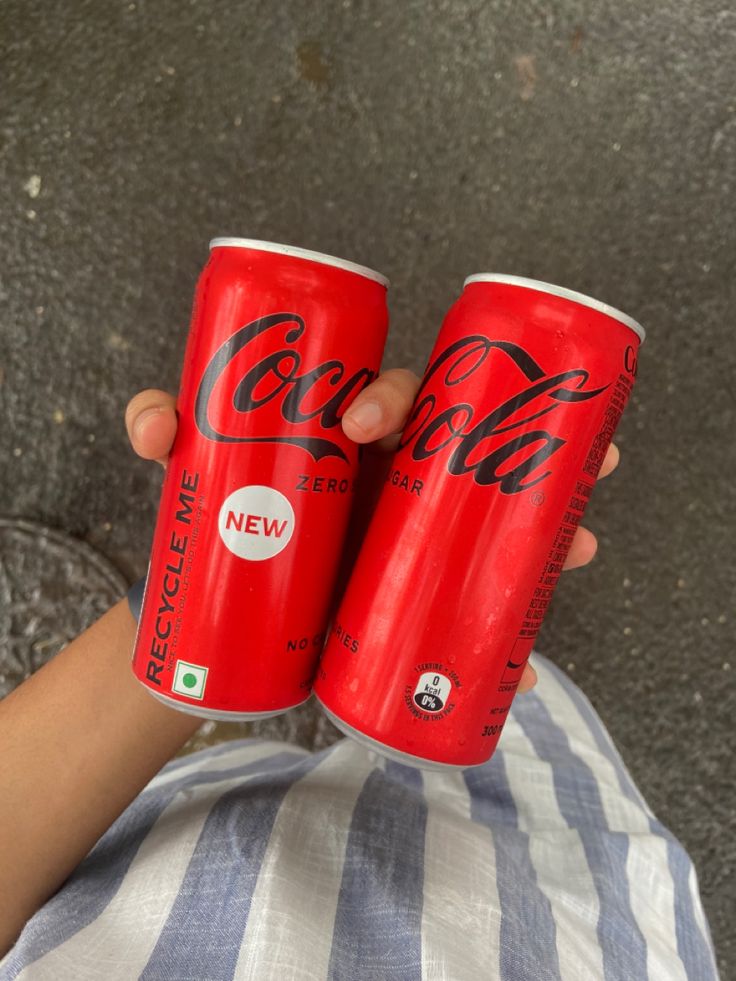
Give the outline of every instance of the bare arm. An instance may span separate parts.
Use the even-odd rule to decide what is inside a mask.
[[[125,600],[114,607],[51,662],[0,703],[0,956],[10,947],[26,921],[63,882],[121,812],[199,726],[199,720],[160,704],[134,679],[130,664],[136,626]],[[342,421],[347,435],[359,443],[379,442],[387,450],[402,428],[419,382],[406,371],[389,371],[360,394]],[[125,419],[133,448],[142,456],[165,464],[176,430],[175,399],[163,392],[150,390],[137,395],[129,404]],[[580,527],[567,557],[566,568],[585,565],[595,553],[595,537]],[[615,469],[619,453],[611,446],[600,476]],[[531,689],[537,676],[528,665],[518,691]],[[368,405],[373,411],[360,413]]]
[[[0,956],[8,950],[29,917],[64,881],[109,826],[157,772],[198,728],[202,721],[159,704],[134,678],[130,666],[136,624],[125,601],[121,601],[42,669],[0,703]]]

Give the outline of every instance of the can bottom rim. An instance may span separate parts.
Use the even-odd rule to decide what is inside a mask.
[[[423,758],[396,749],[366,735],[345,722],[326,707],[319,697],[313,693],[314,697],[329,720],[345,735],[367,748],[375,751],[390,760],[422,769],[436,771],[461,771],[483,765],[483,763],[463,765],[444,763]]]
[[[269,719],[285,713],[305,703],[309,699],[309,695],[301,701],[274,711],[244,713],[202,708],[182,702],[157,692],[152,691],[148,686],[142,685],[152,696],[161,702],[186,714],[196,716],[206,720],[219,721],[256,721]]]

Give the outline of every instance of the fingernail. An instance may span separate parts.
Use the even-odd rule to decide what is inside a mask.
[[[533,678],[524,683],[519,685],[518,692],[520,694],[524,694],[530,691],[534,686],[538,680],[538,675],[534,668],[528,666],[527,670],[533,674]]]
[[[134,435],[140,439],[146,427],[152,418],[159,415],[163,412],[163,407],[159,406],[157,407],[151,407],[143,411],[136,417],[133,428]]]
[[[350,422],[366,432],[374,431],[380,424],[383,414],[380,405],[374,401],[364,401],[349,409],[345,416]]]

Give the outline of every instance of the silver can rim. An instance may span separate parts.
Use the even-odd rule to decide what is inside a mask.
[[[375,752],[387,759],[423,770],[436,771],[462,771],[484,765],[483,763],[463,765],[444,763],[400,751],[369,736],[347,723],[326,706],[322,700],[313,692],[315,699],[330,722],[345,735],[365,748]]]
[[[345,259],[295,246],[267,241],[235,237],[215,237],[209,243],[209,250],[220,247],[249,249],[256,251],[275,253],[339,268],[376,282],[388,290],[390,282],[384,275],[366,266]]]
[[[646,331],[637,321],[621,311],[603,302],[576,291],[542,281],[520,276],[491,273],[478,273],[468,276],[464,281],[463,287],[473,283],[486,282],[508,284],[530,289],[567,299],[600,312],[618,321],[636,333],[642,343],[646,337]]]
[[[195,716],[205,720],[229,722],[250,721],[261,721],[279,716],[303,704],[308,700],[309,696],[301,701],[277,710],[260,712],[235,712],[211,709],[186,703],[161,693],[153,691],[139,679],[137,679],[150,694],[159,701],[185,714]]]

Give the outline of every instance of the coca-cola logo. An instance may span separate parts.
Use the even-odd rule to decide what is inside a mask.
[[[336,457],[348,461],[347,453],[336,440],[320,434],[315,429],[327,432],[339,426],[343,412],[358,392],[370,382],[374,373],[364,367],[349,376],[343,362],[333,358],[306,368],[296,343],[305,340],[306,325],[302,317],[292,312],[282,312],[264,316],[241,327],[224,342],[211,358],[201,379],[195,402],[195,419],[197,427],[206,438],[219,442],[234,443],[282,443],[301,447],[317,461],[327,457]],[[253,424],[248,427],[249,434],[244,434],[243,420],[248,416],[251,420],[264,406],[277,403],[284,426],[271,433],[266,430],[255,436]],[[261,342],[258,361],[241,353],[256,339],[268,332],[274,343],[274,350],[264,354]]]
[[[586,390],[589,374],[584,368],[573,368],[550,375],[520,346],[508,341],[490,339],[482,335],[470,335],[452,343],[429,364],[399,446],[408,450],[415,461],[425,460],[441,452],[448,452],[447,471],[456,476],[471,473],[478,485],[498,484],[501,493],[512,494],[527,490],[550,476],[551,469],[539,470],[567,441],[539,426],[536,421],[553,413],[563,404],[585,402],[598,396],[610,386]],[[522,387],[479,419],[474,406],[465,400],[448,405],[454,388],[462,397],[464,385],[473,375],[490,365],[491,370],[485,373],[487,391],[492,392],[497,372],[517,371]],[[499,356],[505,363],[497,363]]]

